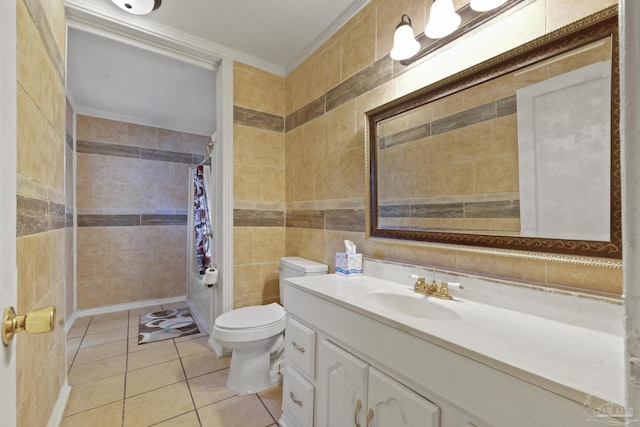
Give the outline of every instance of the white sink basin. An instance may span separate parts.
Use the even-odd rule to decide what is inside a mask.
[[[373,306],[381,310],[397,314],[431,320],[460,320],[463,318],[452,309],[444,306],[444,304],[456,304],[452,301],[444,301],[434,300],[433,297],[429,297],[414,293],[401,294],[384,291],[376,291],[378,292],[365,293],[362,297],[361,301],[366,304]]]

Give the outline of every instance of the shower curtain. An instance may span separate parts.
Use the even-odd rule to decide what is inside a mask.
[[[193,169],[194,205],[194,227],[197,261],[200,274],[204,274],[211,263],[211,245],[212,237],[210,221],[210,216],[207,198],[205,174],[204,166],[200,165]]]

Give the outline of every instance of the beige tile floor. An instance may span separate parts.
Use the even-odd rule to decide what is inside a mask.
[[[230,357],[218,358],[207,344],[208,337],[205,333],[141,345],[137,344],[139,315],[151,311],[183,307],[184,303],[166,305],[80,318],[75,321],[67,336],[68,380],[72,389],[60,427],[123,427],[154,426],[189,427],[260,427],[275,426],[280,414],[282,387],[277,386],[260,393],[241,396],[228,391],[225,386]]]

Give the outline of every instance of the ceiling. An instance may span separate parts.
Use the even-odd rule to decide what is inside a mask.
[[[228,57],[282,76],[298,65],[370,0],[325,0],[321,1],[281,0],[163,0],[161,7],[145,16],[135,16],[121,10],[109,0],[65,0],[70,26],[68,35],[67,86],[69,97],[77,113],[211,136],[216,130],[216,107],[215,74],[220,57]]]

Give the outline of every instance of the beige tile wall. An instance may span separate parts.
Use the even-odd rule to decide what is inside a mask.
[[[548,0],[533,3],[514,14],[506,21],[494,23],[486,31],[453,43],[453,47],[431,57],[405,74],[287,133],[285,138],[286,166],[286,199],[288,208],[302,201],[336,207],[346,200],[363,208],[366,174],[364,160],[364,112],[368,110],[470,66],[474,62],[481,61],[613,4],[616,0]],[[286,235],[286,254],[308,257],[333,266],[334,253],[343,247],[342,241],[346,238],[354,240],[365,255],[480,273],[495,274],[506,278],[528,280],[620,294],[622,289],[622,270],[571,265],[541,260],[529,260],[400,242],[365,240],[364,233],[288,228]],[[285,114],[290,114],[322,95],[363,67],[388,54],[391,48],[395,26],[403,13],[409,13],[414,23],[414,33],[420,33],[427,19],[429,2],[418,0],[375,0],[370,3],[286,78]],[[479,40],[491,49],[481,49],[471,40]],[[462,0],[454,2],[458,8],[468,1]],[[363,52],[355,52],[357,45]]]
[[[261,210],[284,211],[285,193],[285,166],[284,133],[260,128],[251,125],[235,123],[234,128],[234,200],[235,208],[248,210],[259,216]],[[265,304],[279,300],[278,279],[279,258],[285,255],[285,230],[283,226],[236,226],[234,228],[234,307]],[[258,69],[239,63],[234,63],[234,105],[262,113],[267,113],[281,118],[284,114],[284,79]]]
[[[182,225],[168,226],[96,227],[79,227],[77,233],[78,254],[77,259],[77,303],[79,309],[119,304],[157,298],[171,297],[186,294],[186,284],[187,227]]]
[[[107,226],[79,227],[77,241],[77,307],[81,309],[184,295],[186,290],[187,225]],[[92,153],[78,152],[76,169],[78,214],[117,215],[161,214],[188,214],[189,174],[191,164],[169,161],[150,160]],[[182,153],[188,153],[204,156],[204,148],[210,138],[175,131],[86,116],[77,116],[77,140]]]
[[[65,15],[62,1],[17,0],[17,11],[18,147],[18,182],[17,195],[63,206],[66,202],[65,189],[65,96],[63,59],[65,55]],[[20,334],[16,337],[17,353],[17,425],[23,427],[46,426],[66,377],[65,324],[65,269],[69,250],[66,229],[54,228],[23,234],[17,238],[18,305],[16,309],[22,315],[36,308],[52,305],[57,307],[57,320],[53,333],[33,335]]]

